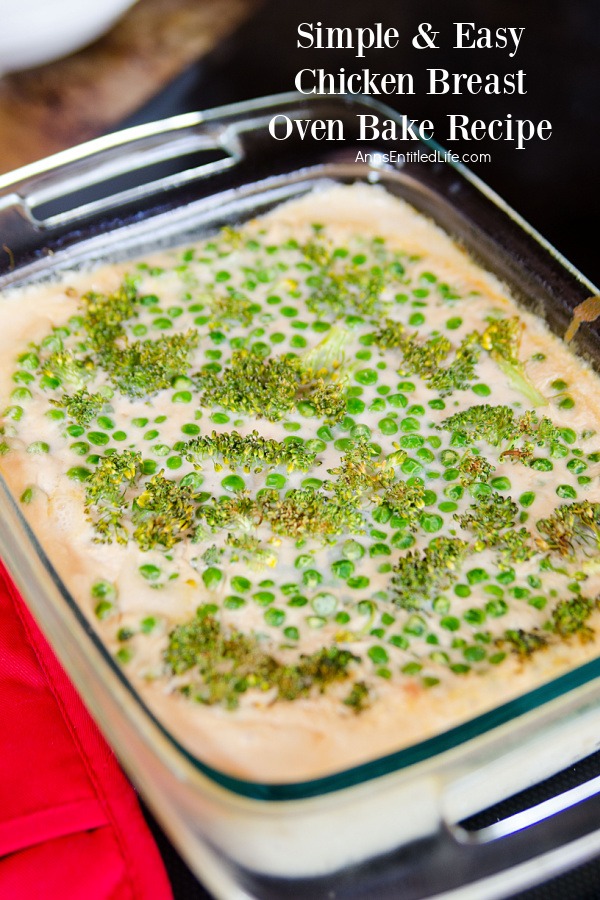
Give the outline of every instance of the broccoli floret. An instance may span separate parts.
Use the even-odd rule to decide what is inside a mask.
[[[244,493],[240,492],[233,497],[212,498],[207,502],[201,505],[198,510],[198,516],[203,519],[208,527],[214,530],[222,528],[237,528],[248,531],[255,527],[261,520],[263,516],[261,508],[258,502]],[[199,531],[196,539],[201,539],[204,535]]]
[[[391,584],[396,593],[392,601],[397,605],[410,611],[419,610],[430,604],[438,593],[448,588],[458,578],[458,571],[468,552],[468,543],[458,538],[439,537],[432,540],[422,554],[412,551],[400,558],[394,567]]]
[[[330,328],[325,337],[313,348],[307,351],[299,357],[301,368],[306,378],[321,378],[330,377],[344,366],[345,360],[344,351],[350,337],[350,330],[337,326]]]
[[[464,435],[466,439],[473,441],[483,439],[494,446],[498,446],[502,441],[510,439],[515,434],[515,417],[513,411],[509,406],[482,404],[473,406],[444,419],[438,427],[445,430],[459,432]]]
[[[376,459],[377,452],[367,440],[363,437],[356,440],[340,460],[340,465],[327,471],[331,474],[337,476],[335,481],[326,481],[323,487],[334,492],[338,501],[344,504],[358,505],[364,495],[371,497],[379,490],[385,490],[391,486],[394,480],[394,468],[386,462]]]
[[[529,560],[536,552],[532,545],[529,533],[525,528],[515,530],[515,524],[518,508],[510,497],[504,497],[497,492],[493,492],[488,496],[484,495],[477,498],[476,502],[470,505],[467,511],[460,515],[456,513],[454,517],[462,527],[472,532],[475,539],[472,550],[479,552],[486,548],[494,547],[498,550],[502,560],[516,562]]]
[[[198,333],[191,328],[185,333],[163,336],[156,340],[146,340],[130,343],[126,341],[122,346],[116,346],[102,353],[102,360],[113,382],[120,392],[133,398],[146,396],[170,387],[177,376],[185,376],[190,366],[190,356],[198,341]]]
[[[542,537],[542,548],[559,554],[564,557],[574,557],[578,549],[582,550],[587,555],[596,556],[600,551],[600,503],[594,503],[586,500],[562,505],[556,508],[551,516],[538,520],[537,527]]]
[[[450,341],[442,335],[433,336],[423,340],[419,340],[418,335],[414,333],[405,338],[399,346],[403,357],[402,374],[417,374],[427,382],[439,371],[442,362],[446,360],[452,348]]]
[[[422,480],[417,480],[412,484],[402,481],[395,482],[384,491],[383,502],[398,516],[405,520],[408,527],[415,532],[417,528],[420,514],[425,505],[426,490]]]
[[[136,451],[126,450],[103,458],[87,480],[85,486],[85,511],[93,525],[100,541],[110,543],[114,539],[119,543],[127,543],[128,536],[123,520],[128,504],[125,497],[127,488],[134,486],[140,475],[141,454]]]
[[[493,321],[480,336],[481,347],[487,351],[502,371],[509,379],[513,387],[519,391],[535,406],[547,405],[548,401],[537,389],[528,378],[519,357],[520,342],[524,326],[518,317],[512,317]]]
[[[84,388],[71,395],[63,394],[60,400],[52,401],[54,405],[64,408],[71,419],[73,419],[78,425],[87,426],[95,418],[102,409],[106,401],[104,397],[99,393],[90,393]]]
[[[209,324],[211,328],[221,327],[229,321],[238,322],[245,326],[251,326],[255,313],[261,308],[250,300],[247,296],[233,288],[228,288],[226,294],[218,296],[212,296],[207,299],[210,305],[211,316]]]
[[[508,446],[500,453],[500,459],[507,459],[528,464],[532,459],[535,446],[548,448],[552,452],[560,443],[560,431],[548,417],[539,418],[535,411],[529,411],[517,418],[510,406],[482,404],[470,407],[443,420],[439,428],[460,434],[465,441],[484,440],[494,446],[499,446],[505,442]]]
[[[55,377],[62,383],[67,383],[80,388],[93,377],[95,366],[91,358],[87,357],[80,359],[75,356],[69,351],[63,349],[53,353],[43,362],[42,374]]]
[[[273,568],[277,563],[277,554],[269,547],[262,544],[258,539],[251,535],[242,533],[240,534],[233,534],[229,533],[226,542],[231,549],[231,560],[235,562],[241,559],[251,568],[256,570],[260,570],[266,567]]]
[[[201,402],[206,405],[218,404],[228,409],[277,421],[284,417],[299,401],[311,403],[316,414],[333,423],[339,421],[344,416],[343,381],[338,372],[344,360],[343,347],[349,335],[341,329],[331,329],[328,335],[312,350],[300,357],[290,355],[263,358],[246,349],[234,351],[229,366],[216,373],[206,368],[197,375],[198,386],[203,391]]]
[[[356,255],[349,260],[337,253],[333,245],[315,237],[309,241],[301,248],[307,260],[315,264],[318,270],[312,274],[308,283],[311,290],[307,300],[307,306],[313,312],[319,312],[324,309],[340,317],[352,313],[360,315],[373,315],[382,307],[381,296],[388,279],[396,277],[397,269],[395,260],[387,258],[381,260],[381,265],[369,265],[366,255]]]
[[[345,416],[346,407],[345,389],[343,383],[339,382],[326,384],[319,378],[304,394],[308,403],[313,407],[315,415],[325,420],[326,424],[337,424]]]
[[[133,501],[132,520],[135,527],[133,536],[142,550],[146,551],[159,545],[168,550],[190,533],[195,513],[194,492],[193,488],[165,478],[162,471],[152,476],[146,484],[144,491]]]
[[[548,638],[543,634],[538,631],[526,631],[522,629],[509,629],[505,631],[503,638],[498,641],[500,646],[505,643],[509,644],[511,649],[522,659],[530,657],[535,652],[544,648],[548,645]]]
[[[383,349],[393,349],[402,347],[407,338],[406,329],[404,325],[397,321],[387,318],[382,326],[372,335],[373,343]]]
[[[457,349],[454,360],[447,366],[442,365],[448,358],[453,348],[449,340],[444,335],[434,335],[422,341],[416,332],[409,334],[401,323],[386,319],[384,324],[372,337],[375,344],[384,349],[398,349],[403,356],[403,364],[400,370],[402,374],[415,374],[422,378],[429,387],[444,396],[456,390],[465,390],[475,377],[475,368],[479,353],[476,334],[465,337]]]
[[[256,430],[249,435],[243,436],[236,431],[219,433],[214,431],[210,436],[201,436],[190,440],[182,451],[191,462],[196,463],[202,458],[222,459],[222,463],[232,469],[242,467],[245,472],[261,472],[264,466],[285,465],[289,472],[296,470],[307,471],[315,463],[316,451],[310,451],[302,441],[285,442],[262,437]],[[215,468],[220,471],[221,463],[215,462]]]
[[[229,366],[225,367],[218,373],[205,369],[196,376],[197,383],[202,393],[201,402],[206,406],[219,405],[227,409],[276,421],[280,420],[294,406],[299,383],[298,371],[300,366],[295,358],[279,357],[263,359],[245,349],[234,352]]]
[[[441,395],[447,395],[456,390],[465,390],[470,386],[475,377],[475,369],[479,355],[474,335],[469,335],[463,339],[456,352],[455,357],[449,366],[440,368],[433,371],[426,382],[431,389],[439,391]]]
[[[321,491],[308,488],[290,490],[282,500],[275,493],[272,498],[262,495],[260,503],[264,515],[269,521],[274,533],[292,537],[313,536],[327,537],[348,531],[359,532],[364,531],[364,521],[362,516],[352,505],[336,502]]]
[[[343,702],[343,703],[351,708],[356,715],[370,706],[370,693],[368,685],[364,681],[360,681],[354,683],[350,692]]]
[[[137,287],[138,281],[134,278],[126,278],[118,289],[112,294],[107,295],[90,292],[83,298],[86,308],[83,325],[87,332],[90,345],[95,352],[101,355],[119,338],[125,336],[124,322],[136,315],[138,299]]]
[[[586,623],[594,610],[598,608],[598,599],[594,600],[581,596],[563,600],[558,603],[552,612],[552,616],[549,627],[554,633],[563,638],[567,638],[577,635],[582,642],[587,642],[593,639],[594,631]]]
[[[192,682],[181,690],[198,702],[210,705],[219,704],[231,709],[238,706],[240,695],[253,688],[263,692],[275,689],[277,700],[291,701],[307,696],[315,689],[323,692],[333,683],[346,680],[349,676],[352,663],[361,661],[359,657],[336,646],[325,647],[310,655],[301,655],[295,664],[283,664],[263,649],[257,636],[236,631],[225,632],[209,607],[200,607],[194,620],[177,626],[171,633],[164,658],[169,671],[180,676],[194,669]]]
[[[518,510],[517,506],[510,497],[505,497],[497,492],[493,492],[488,496],[484,495],[477,498],[476,502],[470,505],[467,511],[462,514],[455,514],[454,517],[462,527],[472,532],[476,538],[474,549],[480,551],[487,547],[497,546],[501,541],[506,530],[513,528]]]
[[[487,483],[489,477],[494,470],[494,466],[483,456],[475,453],[469,448],[458,462],[457,466],[459,473],[459,478],[461,485],[466,486],[472,485],[476,482]]]

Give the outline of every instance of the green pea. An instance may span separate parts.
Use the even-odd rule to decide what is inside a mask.
[[[371,436],[371,429],[367,425],[358,423],[360,424],[353,425],[350,429],[350,433],[351,437],[355,440],[359,440],[363,438],[369,439]]]
[[[383,555],[390,555],[391,553],[390,547],[384,543],[379,542],[371,545],[369,552],[371,557]]]
[[[519,502],[523,507],[527,508],[531,506],[534,501],[536,496],[534,492],[526,492],[521,494],[519,498]]]
[[[149,581],[156,581],[160,578],[161,574],[161,569],[157,566],[153,564],[145,564],[139,567],[139,571],[143,578]]]
[[[560,498],[565,499],[576,499],[577,495],[577,491],[571,485],[561,484],[556,489],[556,493]]]
[[[408,404],[408,399],[404,394],[400,393],[396,393],[388,396],[387,401],[392,407],[397,408],[405,408]]]
[[[84,482],[88,480],[92,474],[90,469],[82,466],[71,467],[67,472],[67,475],[70,479],[81,482]]]
[[[372,662],[376,665],[386,665],[389,661],[389,656],[387,652],[383,647],[378,645],[373,645],[375,646],[370,647],[367,653]]]
[[[484,610],[477,608],[472,608],[467,610],[463,616],[464,620],[469,624],[474,626],[478,626],[485,622],[486,618],[486,614]]]
[[[336,560],[331,566],[333,574],[337,577],[345,580],[353,574],[355,568],[353,563],[350,559]]]
[[[409,617],[403,629],[405,633],[416,636],[420,636],[424,634],[426,630],[426,622],[421,616],[414,614]]]
[[[239,475],[231,475],[227,476],[221,480],[221,485],[226,491],[232,492],[243,491],[245,488],[245,482]]]
[[[447,616],[442,618],[440,622],[440,627],[452,632],[457,631],[460,627],[460,620],[453,616]]]
[[[378,374],[376,370],[371,368],[365,368],[357,371],[354,376],[356,381],[363,385],[372,385],[376,383],[378,379]]]
[[[392,536],[390,543],[395,549],[408,549],[414,545],[415,539],[412,534],[399,531]]]
[[[486,656],[486,652],[484,648],[478,645],[474,645],[466,648],[463,652],[465,659],[471,662],[478,662],[483,660]]]
[[[40,440],[30,443],[27,448],[27,452],[31,454],[45,454],[50,452],[50,447],[48,443]]]
[[[236,591],[241,593],[245,592],[251,588],[251,584],[250,580],[243,576],[234,576],[231,581],[232,588]]]
[[[329,616],[334,612],[337,605],[337,600],[335,596],[330,593],[323,592],[316,595],[311,602],[311,606],[318,615],[323,616]]]
[[[370,583],[370,579],[366,576],[363,575],[359,576],[351,576],[346,582],[348,586],[352,589],[363,589],[368,587]]]
[[[321,426],[317,431],[317,437],[321,439],[324,443],[333,440],[333,435],[329,426]]]
[[[282,610],[272,607],[265,611],[264,615],[264,619],[267,625],[274,627],[280,627],[284,622],[287,614]]]
[[[410,476],[419,474],[423,469],[421,463],[414,459],[408,457],[401,465],[401,471],[405,474]]]
[[[278,489],[279,490],[284,488],[286,484],[286,478],[282,474],[276,473],[269,473],[265,481],[266,486],[270,488]]]
[[[402,449],[417,449],[423,446],[425,442],[424,438],[420,435],[413,433],[403,435],[400,439],[399,444]]]
[[[422,514],[420,517],[420,524],[424,531],[428,533],[434,533],[440,530],[443,526],[443,520],[438,514]]]
[[[403,432],[408,432],[417,431],[420,429],[420,425],[419,421],[415,418],[411,417],[406,417],[400,422],[400,427]]]
[[[467,580],[471,584],[476,584],[489,579],[488,573],[482,568],[473,568],[466,573]]]
[[[563,410],[571,409],[575,406],[575,402],[573,398],[568,396],[564,398],[560,401],[558,405],[560,409],[565,409]]]
[[[490,617],[496,618],[505,615],[508,611],[508,605],[503,599],[497,598],[486,603],[485,610]]]
[[[350,540],[345,541],[342,547],[342,555],[349,560],[356,560],[360,559],[364,556],[365,550],[361,544],[354,540],[350,539]]]
[[[307,569],[303,574],[302,581],[305,586],[313,588],[316,587],[322,583],[323,577],[321,573],[314,569]]]
[[[223,600],[223,605],[225,608],[234,610],[239,609],[246,605],[246,601],[242,597],[235,595],[229,595]]]
[[[81,441],[72,443],[69,448],[75,453],[82,456],[88,453],[90,449],[90,445],[88,443]]]
[[[347,400],[347,411],[352,415],[356,415],[362,413],[365,409],[366,405],[364,401],[357,397],[352,397]]]
[[[211,590],[217,587],[223,578],[223,573],[218,567],[208,567],[202,574],[202,579],[207,589]]]
[[[577,436],[574,430],[570,428],[561,428],[560,432],[563,439],[567,444],[572,444],[576,442]]]
[[[499,491],[503,491],[511,489],[511,484],[510,480],[506,477],[502,476],[498,476],[491,479],[491,484],[493,488]]]
[[[174,393],[172,397],[172,403],[188,403],[192,402],[192,393],[189,391],[179,391]]]
[[[385,418],[379,421],[379,428],[382,433],[386,435],[390,435],[395,434],[398,430],[398,426],[394,420],[389,418]]]

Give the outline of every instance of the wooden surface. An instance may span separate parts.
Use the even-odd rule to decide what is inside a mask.
[[[110,32],[93,44],[73,55],[40,67],[0,77],[0,172],[5,172],[118,127],[118,123],[138,109],[182,71],[210,51],[258,8],[263,0],[140,0]]]

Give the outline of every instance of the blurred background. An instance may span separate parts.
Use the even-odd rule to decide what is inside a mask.
[[[492,160],[471,167],[597,284],[600,280],[599,228],[600,180],[597,145],[600,134],[600,10],[597,0],[548,0],[543,4],[505,0],[482,4],[476,0],[402,0],[345,0],[343,5],[326,0],[304,0],[298,4],[275,0],[139,0],[106,35],[76,54],[25,72],[13,72],[0,79],[0,172],[105,132],[169,115],[293,89],[296,72],[301,68],[323,68],[334,73],[343,65],[348,73],[367,67],[378,72],[413,72],[417,88],[414,96],[379,98],[414,119],[431,118],[439,136],[447,133],[447,113],[463,114],[472,119],[512,118],[549,119],[554,126],[551,140],[533,140],[523,151],[506,142],[470,142],[450,149],[491,153]],[[402,37],[396,50],[369,51],[364,59],[357,59],[353,50],[297,49],[297,26],[302,22],[332,26],[366,27],[378,22],[398,29]],[[525,69],[526,96],[426,95],[426,67],[443,67],[453,72],[498,73]],[[525,27],[517,55],[511,60],[506,50],[452,50],[455,21],[474,22],[477,27]],[[438,51],[417,51],[410,42],[420,22],[430,22],[440,33]],[[73,0],[54,0],[54,9]],[[0,71],[5,67],[0,39]],[[89,5],[79,4],[89,16]]]

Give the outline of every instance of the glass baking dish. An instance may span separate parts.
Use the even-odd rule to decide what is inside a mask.
[[[467,817],[584,757],[600,745],[600,659],[591,661],[530,692],[428,740],[358,766],[311,781],[261,784],[231,777],[190,755],[148,710],[70,596],[20,512],[18,502],[0,480],[0,552],[37,619],[135,784],[193,869],[216,896],[229,898],[362,897],[451,897],[503,896],[600,852],[600,778],[475,833],[459,824]],[[0,290],[46,278],[74,267],[137,256],[151,248],[181,243],[264,212],[324,182],[377,182],[433,219],[562,336],[577,305],[597,290],[465,167],[440,161],[437,144],[420,143],[421,158],[400,165],[385,160],[399,146],[380,141],[359,145],[356,115],[375,113],[400,123],[402,116],[372,101],[284,95],[201,113],[188,114],[102,138],[0,178]],[[295,119],[336,117],[344,122],[345,142],[293,138],[275,142],[267,127],[275,114]],[[599,329],[592,323],[579,331],[574,345],[593,365],[600,363]],[[358,150],[371,154],[369,164],[356,161]]]

